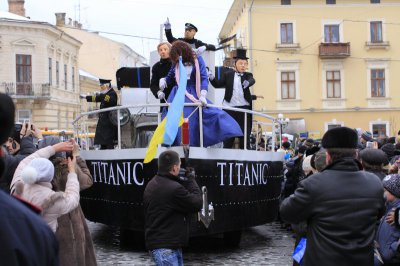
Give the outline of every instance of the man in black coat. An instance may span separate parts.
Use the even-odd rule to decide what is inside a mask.
[[[374,249],[373,244],[376,223],[384,211],[383,188],[382,183],[376,175],[363,171],[360,163],[356,160],[358,139],[355,130],[345,127],[339,127],[328,130],[324,135],[322,141],[322,146],[326,149],[327,165],[322,172],[312,175],[300,182],[294,194],[282,202],[280,209],[280,213],[283,220],[289,223],[299,223],[303,221],[307,221],[307,243],[303,261],[304,266],[317,265],[331,266],[336,265],[346,266],[355,265],[374,266]]]
[[[157,265],[183,265],[182,252],[181,248],[187,245],[189,234],[190,214],[194,213],[200,210],[202,206],[202,196],[199,188],[194,178],[194,174],[191,174],[184,178],[178,176],[181,166],[179,155],[175,151],[167,150],[160,154],[158,161],[158,171],[157,175],[153,177],[147,185],[144,192],[143,199],[145,218],[145,241],[147,249],[150,251],[154,260]]]
[[[194,48],[198,48],[204,46],[205,50],[216,51],[216,47],[214,45],[205,43],[200,40],[194,38],[198,30],[193,24],[189,23],[185,23],[185,29],[184,38],[178,38],[178,39],[186,42]],[[165,32],[168,42],[172,44],[173,42],[177,40],[172,34],[171,27],[171,25],[168,18],[164,25]]]
[[[249,88],[255,84],[255,81],[251,72],[246,72],[248,64],[248,60],[245,49],[237,49],[237,53],[235,57],[235,71],[227,71],[222,74],[220,80],[216,79],[212,73],[209,73],[209,78],[212,85],[216,88],[225,87],[225,92],[223,105],[225,106],[239,108],[248,110],[252,110],[252,101],[264,97],[260,96],[252,95]],[[244,120],[244,113],[234,111],[224,110],[235,119],[240,126],[244,134],[247,134],[247,148],[249,148],[251,130],[252,126],[252,115],[248,114],[247,117],[247,129],[245,133]],[[234,137],[224,142],[224,148],[232,148],[234,141]],[[240,148],[244,149],[244,137],[240,137]]]
[[[172,64],[169,57],[169,53],[171,46],[171,44],[167,42],[162,42],[157,46],[157,50],[160,56],[160,61],[154,64],[152,68],[152,75],[150,85],[150,89],[155,97],[159,99],[161,103],[165,103],[165,101],[168,97],[170,93],[173,86],[168,86],[161,90],[160,91],[159,83],[160,79],[167,76],[168,73],[171,68]]]
[[[111,123],[109,116],[109,112],[100,112],[98,122],[96,129],[95,137],[94,142],[95,145],[100,145],[102,149],[114,149],[114,143],[117,139],[117,127]],[[101,93],[96,95],[90,96],[84,96],[88,102],[101,102],[100,109],[102,109],[117,106],[117,94],[111,86],[111,80],[99,79],[100,85]]]
[[[17,200],[0,190],[0,241],[1,245],[0,252],[0,265],[59,265],[58,248],[58,242],[53,232],[44,220]],[[4,94],[0,93],[0,143],[4,143],[12,130],[14,126],[14,118],[15,108],[12,99]],[[0,147],[0,178],[5,171],[4,154],[4,150]]]

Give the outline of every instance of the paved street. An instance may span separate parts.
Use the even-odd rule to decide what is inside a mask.
[[[239,249],[225,248],[222,239],[217,236],[213,237],[197,239],[192,239],[191,246],[183,250],[184,261],[185,265],[277,265],[282,266],[287,265],[291,265],[291,254],[293,250],[294,239],[291,232],[281,229],[279,224],[276,223],[255,227],[245,231],[242,237],[242,241]],[[105,225],[88,222],[94,241],[98,263],[100,265],[153,265],[150,257],[146,251],[132,248],[122,250],[119,246],[119,230]]]

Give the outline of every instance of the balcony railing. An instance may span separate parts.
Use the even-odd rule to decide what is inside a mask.
[[[320,43],[319,48],[319,54],[320,58],[332,58],[330,59],[337,58],[345,58],[350,56],[350,43]]]
[[[0,84],[0,91],[5,93],[14,98],[40,99],[49,99],[50,97],[50,84],[48,83],[23,83],[19,82],[15,83],[11,82],[4,82]]]

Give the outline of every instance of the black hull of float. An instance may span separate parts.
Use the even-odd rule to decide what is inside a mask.
[[[236,150],[197,148],[190,147],[189,160],[186,161],[181,147],[173,147],[172,149],[180,153],[182,160],[182,167],[189,165],[195,168],[196,174],[196,180],[200,188],[206,186],[208,193],[208,203],[212,203],[214,210],[214,218],[207,229],[198,218],[198,214],[193,215],[191,222],[191,236],[212,234],[239,230],[273,221],[277,216],[283,176],[283,153]],[[82,156],[86,161],[95,181],[92,187],[81,192],[81,206],[87,219],[92,221],[136,231],[144,231],[143,193],[146,185],[157,172],[157,158],[148,164],[142,164],[146,149],[127,149],[129,150],[82,151]],[[158,152],[162,152],[165,148],[160,148]]]

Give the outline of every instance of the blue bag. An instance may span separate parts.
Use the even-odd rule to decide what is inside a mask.
[[[300,264],[302,263],[302,259],[304,255],[306,247],[306,238],[301,238],[300,242],[299,242],[294,251],[292,255],[293,259],[298,263]]]

